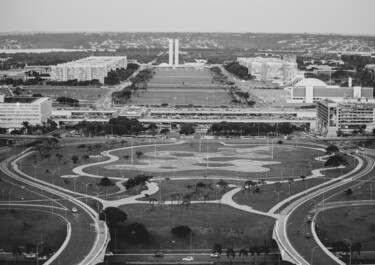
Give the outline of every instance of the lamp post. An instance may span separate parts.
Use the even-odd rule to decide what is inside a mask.
[[[88,185],[92,184],[90,183],[92,182],[86,183],[84,183],[82,182],[83,185],[85,185],[86,195],[86,205],[87,203],[87,189]]]
[[[67,205],[70,201],[68,199],[65,204],[66,211],[65,212],[65,217],[67,220],[67,214],[68,210]]]
[[[278,191],[280,192],[276,191],[272,191],[275,192],[277,194],[278,198],[278,205],[279,203],[279,195],[284,191]],[[279,209],[278,207],[278,214],[280,214]]]
[[[312,200],[314,199],[310,200],[313,201],[315,205],[315,215],[314,213],[316,219],[317,209],[317,204],[316,200]]]
[[[45,242],[41,242],[37,244],[36,253],[37,258],[36,256],[37,261],[37,265],[39,265],[39,261],[38,256],[39,253],[38,252],[39,245],[43,244]]]
[[[345,239],[342,241],[348,241],[349,243],[350,258],[349,259],[349,265],[353,264],[352,263],[351,252],[352,254],[351,248],[352,250],[352,244],[350,240],[349,239]]]
[[[312,249],[311,254],[311,263],[309,264],[313,265],[313,258],[314,250],[319,246],[316,246]]]
[[[10,208],[10,202],[11,196],[11,192],[14,188],[13,187],[9,189],[9,210]]]
[[[74,178],[73,177],[74,185],[74,193],[77,193],[76,192],[76,180],[77,180],[79,176],[78,176]],[[74,194],[74,195],[75,195],[76,194]]]
[[[96,193],[97,198],[99,198],[99,195],[103,192],[95,192],[94,190],[95,195]],[[97,206],[98,210],[98,215],[99,213],[99,209],[100,211],[99,206],[99,202],[98,200]]]
[[[371,206],[372,208],[373,203],[372,190],[372,185],[373,184],[369,183],[370,187],[370,194]]]
[[[40,166],[39,165],[38,163],[34,163],[33,167],[34,165],[34,173],[35,183],[36,181],[36,167]]]

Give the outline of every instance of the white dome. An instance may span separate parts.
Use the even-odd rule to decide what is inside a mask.
[[[318,79],[314,78],[305,78],[307,79],[303,79],[295,84],[294,86],[303,87],[309,86],[318,87],[322,87],[322,86],[326,87],[327,85],[326,83]]]

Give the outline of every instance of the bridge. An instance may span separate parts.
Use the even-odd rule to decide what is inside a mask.
[[[329,51],[328,52],[328,53],[332,53],[350,55],[355,55],[370,56],[375,57],[375,50],[371,47],[366,45],[362,45],[364,46],[361,46],[356,49],[352,48],[354,47],[349,47],[343,50]],[[363,49],[367,49],[370,51],[363,51]]]

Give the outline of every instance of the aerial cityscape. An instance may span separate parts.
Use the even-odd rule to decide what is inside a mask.
[[[247,264],[252,265],[330,265],[375,264],[375,208],[373,201],[375,181],[375,19],[372,14],[375,4],[372,0],[262,0],[203,0],[110,0],[55,0],[0,0],[0,249],[0,265],[36,264],[55,265],[176,265],[180,264],[217,265]]]

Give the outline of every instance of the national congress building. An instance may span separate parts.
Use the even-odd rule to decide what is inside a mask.
[[[101,83],[104,84],[104,79],[108,74],[112,70],[114,70],[127,67],[127,56],[117,57],[92,56],[83,59],[53,66],[51,70],[51,80],[56,81],[65,81],[77,79],[79,81],[84,81],[96,79]]]

